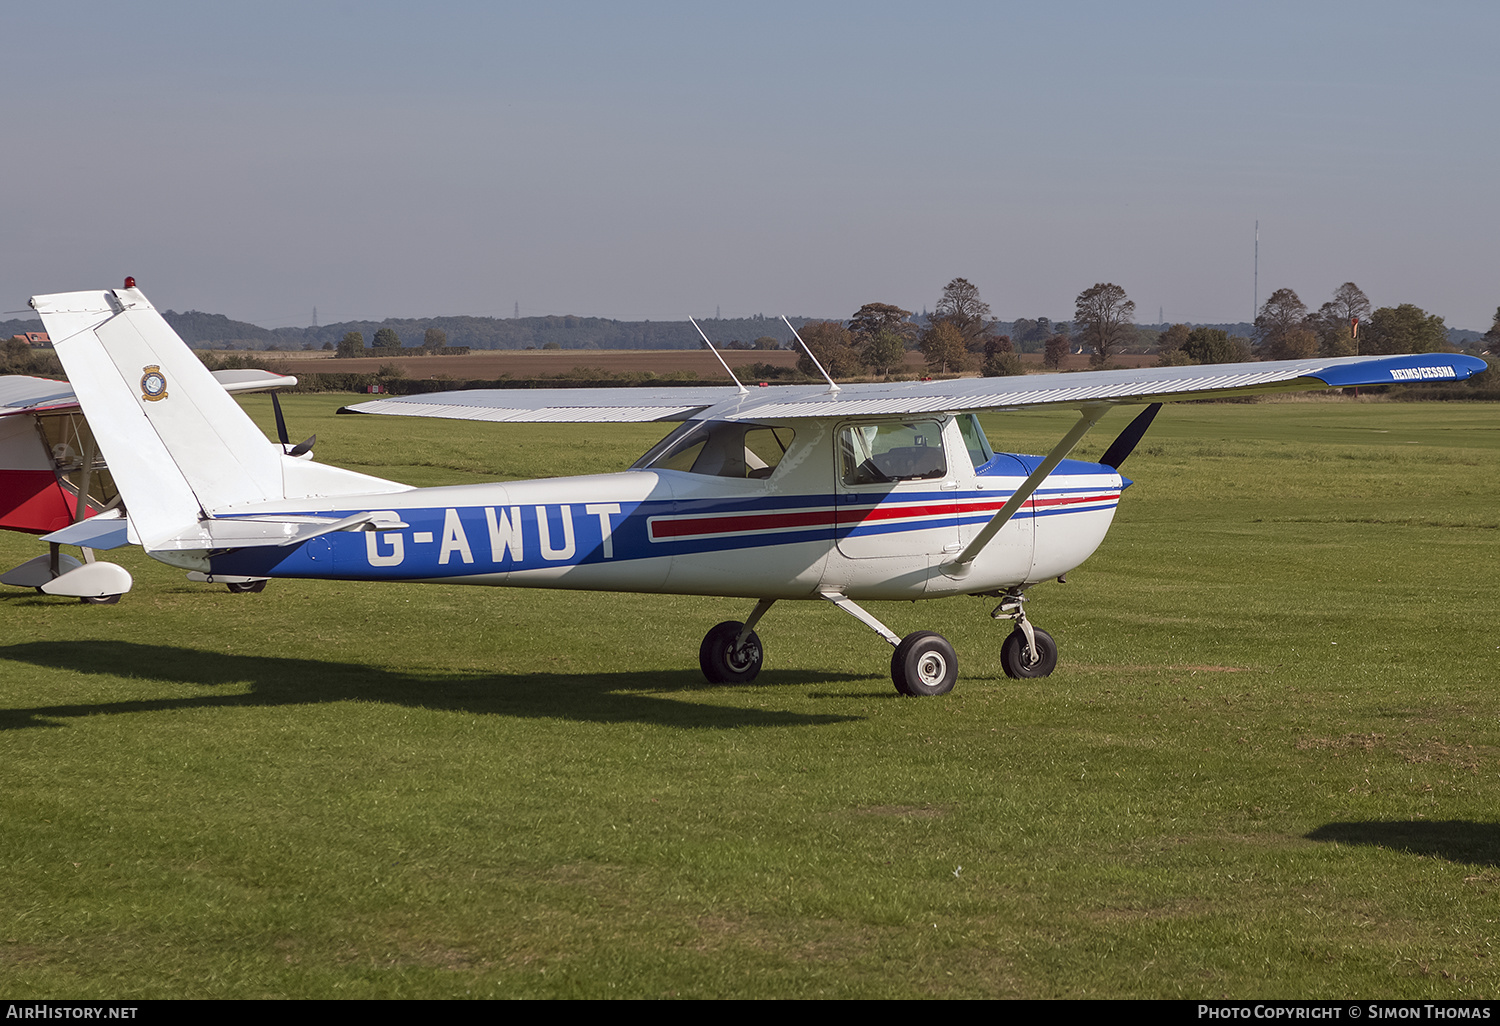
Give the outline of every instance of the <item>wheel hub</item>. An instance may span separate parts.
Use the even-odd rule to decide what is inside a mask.
[[[726,653],[726,662],[737,671],[744,671],[756,662],[758,654],[753,644],[747,643],[739,646],[731,644]]]

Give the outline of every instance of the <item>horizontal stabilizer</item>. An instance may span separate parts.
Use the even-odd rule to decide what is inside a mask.
[[[264,547],[288,547],[337,531],[382,530],[398,530],[410,526],[387,512],[361,512],[341,519],[311,516],[283,516],[241,517],[206,519],[174,536],[159,538],[152,547],[153,551],[201,551]]]
[[[253,368],[214,370],[211,375],[231,394],[242,394],[294,387],[299,382],[296,377]]]
[[[102,550],[115,549],[131,543],[128,537],[129,522],[123,517],[101,514],[76,523],[42,537],[43,542],[73,545]]]

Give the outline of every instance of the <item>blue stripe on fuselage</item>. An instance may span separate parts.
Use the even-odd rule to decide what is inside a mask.
[[[396,510],[407,527],[392,531],[333,532],[292,547],[262,546],[212,554],[214,574],[349,579],[426,579],[616,562],[674,555],[834,540],[836,536],[907,533],[988,521],[993,512],[960,513],[953,504],[967,501],[1004,502],[1005,492],[922,491],[868,495],[823,495],[663,500],[593,504],[583,502],[494,506],[413,508]],[[655,517],[683,523],[705,516],[730,517],[747,515],[743,529],[732,526],[708,535],[651,538],[649,522]],[[943,505],[944,512],[919,515],[914,519],[835,524],[842,512],[889,505]],[[1112,497],[1052,508],[1023,508],[1018,517],[1051,516],[1113,508],[1117,500]],[[765,531],[754,514],[801,511],[814,515],[814,524]],[[305,515],[340,518],[365,510],[320,510]],[[1039,490],[1038,495],[1091,491],[1075,487]],[[1098,473],[1098,465],[1077,464]],[[598,507],[617,506],[617,514]]]

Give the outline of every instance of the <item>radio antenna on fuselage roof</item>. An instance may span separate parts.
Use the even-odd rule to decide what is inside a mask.
[[[741,394],[748,394],[748,390],[737,378],[703,331],[696,321],[690,316],[690,321],[703,339],[705,343],[714,354],[734,382]]]
[[[823,375],[830,385],[829,392],[834,393],[841,391],[840,387],[836,384],[786,317],[782,315],[782,319],[819,371]]]

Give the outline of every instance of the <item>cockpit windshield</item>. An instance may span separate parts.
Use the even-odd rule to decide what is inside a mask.
[[[956,419],[963,440],[971,461],[976,469],[993,459],[994,453],[980,424],[977,415],[973,413],[960,414]]]
[[[795,432],[789,427],[718,421],[689,421],[671,433],[636,462],[631,469],[673,470],[718,477],[760,479],[769,478],[791,444]]]

